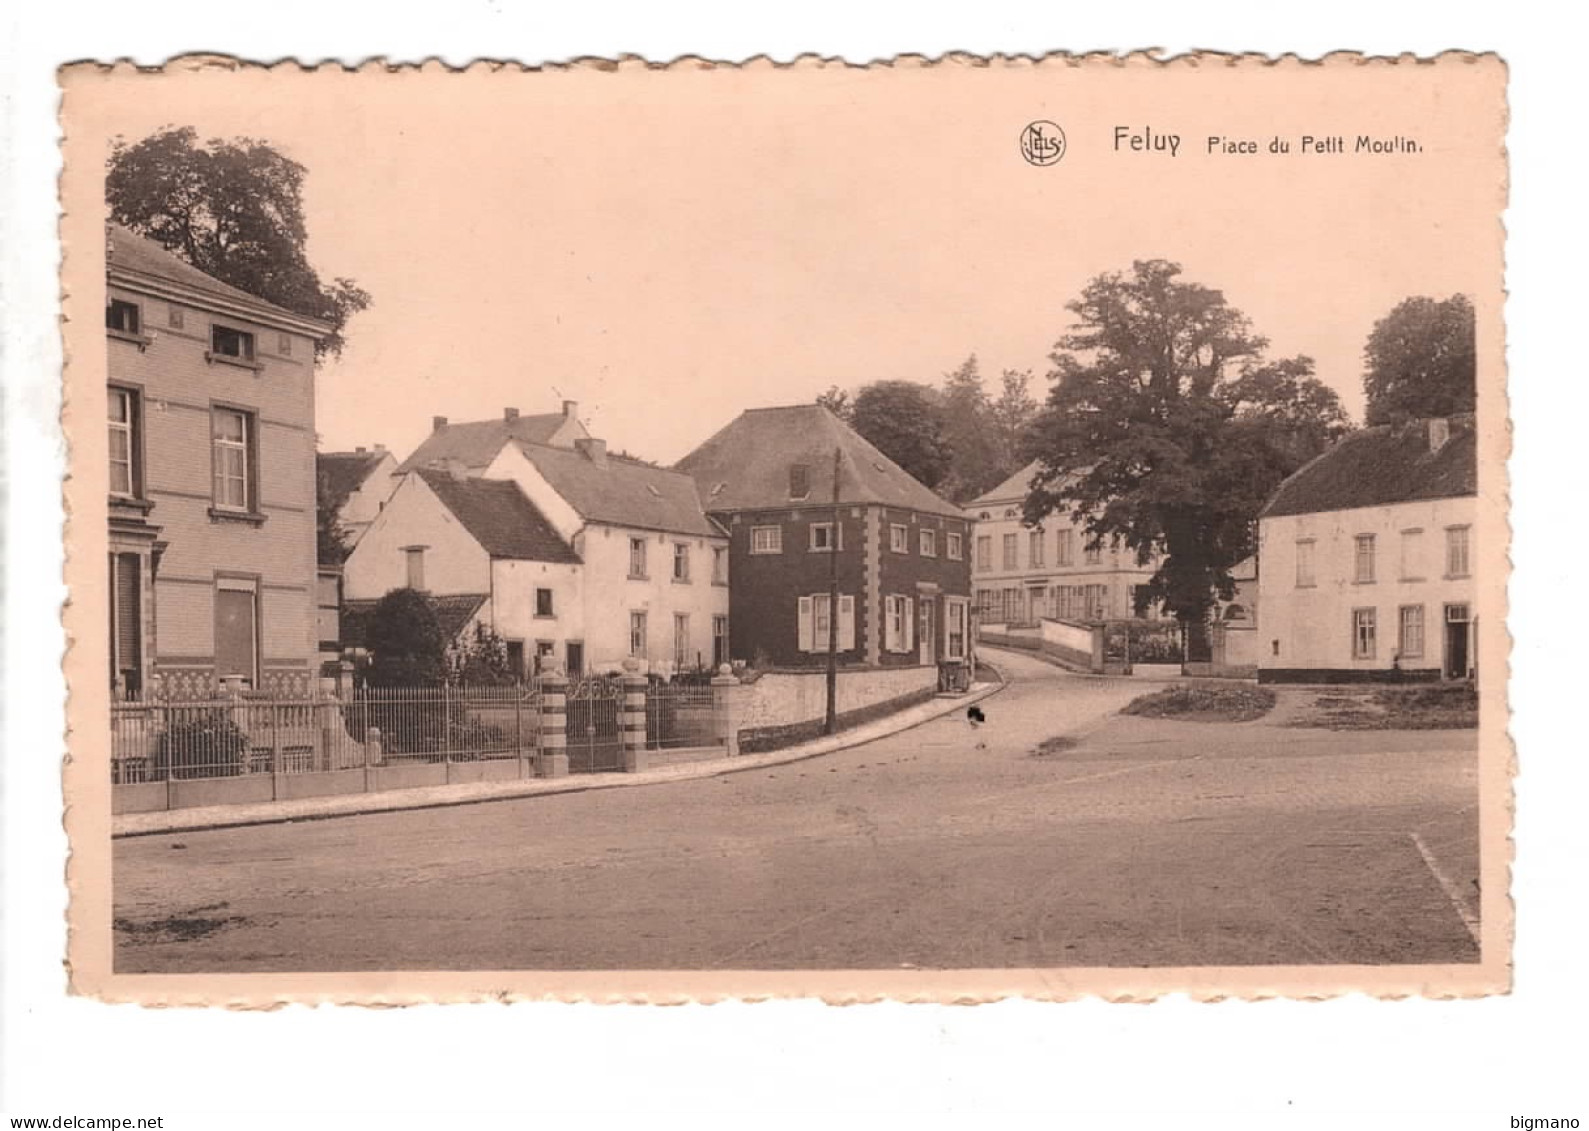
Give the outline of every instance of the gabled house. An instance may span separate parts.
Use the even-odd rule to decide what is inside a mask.
[[[589,436],[577,415],[577,401],[563,400],[561,413],[522,415],[516,407],[506,407],[501,418],[482,421],[451,423],[446,416],[433,416],[431,433],[397,469],[399,475],[421,468],[452,464],[461,466],[468,475],[482,475],[509,443],[520,441],[571,449],[575,440]]]
[[[583,598],[581,647],[567,650],[565,662],[569,672],[617,670],[627,658],[640,660],[643,670],[662,675],[720,665],[729,659],[728,539],[706,514],[692,479],[687,475],[608,453],[604,440],[581,436],[568,448],[523,441],[506,444],[486,470],[488,478],[513,481],[579,556]]]
[[[331,328],[214,279],[155,243],[114,224],[107,228],[106,330],[108,358],[109,677],[117,695],[138,696],[156,675],[184,677],[199,684],[235,676],[251,689],[310,674],[317,644],[314,434],[315,345]]]
[[[1039,466],[1035,460],[989,491],[965,504],[964,513],[973,524],[972,570],[979,620],[983,623],[1031,623],[1043,618],[1083,621],[1094,621],[1152,615],[1142,589],[1156,572],[1156,563],[1138,565],[1134,552],[1120,547],[1089,547],[1086,529],[1061,512],[1051,515],[1036,530],[1022,525],[1022,509]]]
[[[1261,681],[1341,681],[1395,678],[1465,678],[1474,672],[1477,633],[1474,526],[1477,514],[1477,439],[1472,416],[1367,428],[1351,434],[1288,478],[1266,504],[1259,521],[1259,677]]]
[[[351,549],[372,522],[397,486],[397,462],[394,455],[377,443],[370,449],[360,447],[351,452],[325,452],[316,454],[316,467],[319,480],[319,504],[330,511],[331,516],[343,532],[345,545]]]
[[[675,466],[693,477],[708,513],[728,532],[731,585],[731,656],[760,665],[807,667],[826,663],[831,615],[835,615],[840,662],[876,666],[933,665],[944,659],[966,660],[970,653],[969,522],[957,507],[933,493],[823,406],[814,404],[746,410]],[[829,608],[830,571],[837,567],[838,608]],[[839,457],[835,508],[835,451]]]
[[[395,589],[411,588],[433,599],[450,599],[449,610],[478,597],[459,631],[478,621],[492,627],[506,642],[514,669],[528,676],[549,662],[562,663],[567,655],[577,658],[585,637],[581,558],[515,483],[505,480],[466,476],[438,469],[420,469],[405,476],[344,563],[343,580],[346,607],[356,610]]]

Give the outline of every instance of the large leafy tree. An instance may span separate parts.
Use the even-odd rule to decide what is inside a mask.
[[[864,386],[854,395],[849,423],[860,434],[929,488],[936,487],[944,478],[950,468],[951,450],[943,434],[941,413],[934,390],[913,382],[887,379]]]
[[[1229,568],[1255,550],[1255,520],[1266,498],[1284,477],[1346,430],[1348,423],[1337,395],[1314,377],[1310,358],[1264,359],[1267,343],[1216,289],[1182,280],[1180,265],[1161,260],[1137,261],[1129,273],[1108,273],[1093,279],[1068,307],[1077,321],[1055,346],[1051,396],[1029,433],[1040,468],[1025,507],[1025,522],[1034,525],[1058,510],[1084,526],[1092,545],[1118,544],[1134,552],[1139,563],[1159,562],[1147,592],[1181,620],[1194,658],[1206,656],[1206,620],[1216,598],[1234,592]]]
[[[334,332],[318,344],[319,354],[339,355],[345,343],[343,331],[350,316],[368,307],[372,297],[351,279],[338,276],[326,284],[310,264],[306,254],[307,232],[301,198],[306,169],[263,141],[248,138],[212,139],[200,144],[192,127],[168,127],[133,144],[117,140],[107,164],[106,195],[112,219],[151,239],[213,277],[294,312],[329,322]]]
[[[1442,417],[1474,411],[1476,399],[1476,352],[1474,308],[1466,297],[1459,294],[1442,301],[1422,296],[1407,298],[1376,323],[1366,343],[1364,384],[1367,400],[1366,422],[1370,425],[1393,424],[1420,417]]]
[[[938,487],[948,497],[957,501],[965,501],[992,487],[1002,479],[1005,462],[991,420],[991,405],[986,392],[976,356],[972,355],[954,370],[944,376],[940,393],[940,410],[943,436],[951,452],[950,469]]]
[[[433,611],[423,595],[411,588],[392,590],[380,600],[371,614],[365,638],[372,657],[365,677],[370,685],[379,687],[436,685],[444,679],[447,667],[447,645]]]

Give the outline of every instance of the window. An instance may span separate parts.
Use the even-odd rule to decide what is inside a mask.
[[[814,552],[832,552],[834,548],[834,527],[832,523],[814,523],[809,526],[810,534],[810,550]],[[842,551],[842,527],[838,537],[838,548]]]
[[[984,620],[990,620],[995,610],[994,597],[994,591],[986,589],[978,589],[976,593],[976,604],[978,616]]]
[[[909,552],[907,527],[901,524],[891,524],[890,529],[890,546],[891,552],[904,554]]]
[[[729,662],[728,616],[724,615],[713,615],[713,667],[716,669]]]
[[[215,661],[217,678],[241,676],[248,687],[257,686],[257,647],[259,636],[257,583],[253,578],[222,577],[217,579],[215,597]]]
[[[687,668],[691,664],[690,651],[690,641],[689,618],[688,614],[674,613],[674,640],[673,659],[675,670]]]
[[[1376,610],[1372,608],[1353,609],[1353,658],[1357,660],[1374,659],[1376,652]]]
[[[777,554],[782,552],[782,528],[778,526],[757,526],[751,528],[751,554]]]
[[[956,561],[963,560],[963,535],[956,532],[948,532],[946,536],[946,552],[949,559]]]
[[[1069,529],[1059,530],[1057,536],[1057,566],[1070,566],[1074,564],[1074,531]]]
[[[406,557],[406,569],[407,587],[417,591],[425,591],[424,555],[426,547],[422,546],[409,546],[402,549]]]
[[[789,475],[789,494],[792,499],[804,499],[808,497],[810,492],[810,477],[808,465],[800,464],[795,464],[790,466]]]
[[[673,570],[672,577],[675,582],[686,583],[690,581],[690,557],[689,546],[684,543],[675,543],[673,549]]]
[[[928,529],[920,530],[920,555],[928,557],[937,557],[936,538],[936,531]]]
[[[1467,525],[1446,528],[1446,576],[1454,578],[1468,577],[1470,572],[1470,529]]]
[[[288,334],[283,333],[278,335],[278,352],[283,356],[288,357],[292,356],[293,338]]]
[[[643,658],[646,654],[647,642],[647,614],[642,611],[631,611],[630,616],[629,643],[629,651],[631,656]]]
[[[967,604],[962,600],[951,600],[946,603],[947,624],[946,629],[946,658],[952,660],[962,660],[966,658],[966,650],[968,610]]]
[[[141,335],[141,311],[136,303],[112,298],[106,308],[106,329],[116,333],[131,336]]]
[[[215,508],[245,512],[253,509],[253,475],[254,421],[251,413],[235,409],[217,408],[212,411],[213,459],[213,499]]]
[[[885,597],[885,650],[896,653],[907,653],[912,649],[914,632],[914,602],[911,597],[903,595],[890,595]]]
[[[1088,544],[1084,550],[1084,564],[1089,565],[1096,565],[1101,564],[1101,559],[1102,547],[1098,544]]]
[[[1018,539],[1015,533],[1004,534],[1002,541],[1002,554],[1003,568],[1007,570],[1013,570],[1018,568]]]
[[[554,641],[546,640],[537,640],[535,647],[533,674],[537,676],[550,669],[554,661],[556,646]],[[516,672],[522,671],[522,650],[519,659],[519,666],[515,667]]]
[[[1031,531],[1029,538],[1029,568],[1042,568],[1045,564],[1045,541],[1044,534],[1041,530]]]
[[[1109,589],[1108,585],[1089,585],[1084,587],[1084,597],[1086,608],[1086,618],[1094,620],[1100,620],[1106,618],[1109,614],[1108,599]]]
[[[109,555],[110,643],[110,675],[112,688],[129,695],[136,695],[141,689],[142,655],[141,579],[139,558],[137,554],[113,553]]]
[[[799,597],[797,616],[797,645],[800,651],[825,654],[828,650],[830,626],[828,593]],[[854,596],[840,594],[838,604],[837,638],[835,644],[836,651],[842,652],[854,650]]]
[[[1372,583],[1376,580],[1375,571],[1375,535],[1359,535],[1354,538],[1355,550],[1355,560],[1354,581],[1360,584]]]
[[[168,326],[173,329],[183,329],[185,320],[183,308],[175,305],[168,306]]]
[[[991,536],[983,535],[976,538],[976,568],[980,571],[986,571],[991,570],[991,549],[992,541]]]
[[[108,418],[109,437],[109,490],[112,495],[131,498],[139,496],[141,484],[139,461],[141,443],[138,394],[132,390],[110,386],[109,391]]]
[[[212,326],[211,354],[219,357],[232,358],[245,361],[252,361],[255,355],[254,334],[217,324]]]
[[[1315,541],[1311,539],[1303,539],[1296,542],[1296,587],[1312,587],[1316,585],[1315,568]]]
[[[630,546],[629,563],[629,577],[635,579],[645,579],[647,575],[647,541],[643,538],[631,537],[629,541]]]
[[[549,588],[537,588],[535,592],[535,617],[550,618],[555,617],[553,590]]]
[[[714,546],[712,550],[712,583],[716,585],[726,585],[728,581],[727,573],[728,569],[728,552],[726,547]]]
[[[1398,653],[1401,658],[1417,658],[1422,656],[1424,651],[1424,607],[1419,605],[1401,607],[1399,611],[1398,636]]]
[[[316,593],[317,647],[322,652],[340,653],[341,649],[340,629],[341,575],[337,573],[319,573],[317,577]]]
[[[1401,532],[1400,547],[1401,551],[1400,576],[1402,580],[1420,580],[1423,576],[1423,531],[1419,529],[1409,529]]]

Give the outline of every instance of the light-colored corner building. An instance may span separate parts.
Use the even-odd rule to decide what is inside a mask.
[[[329,507],[343,532],[346,546],[352,548],[374,520],[398,484],[397,459],[380,443],[370,448],[361,447],[349,452],[323,452],[316,455],[316,466],[320,481],[321,505]]]
[[[330,327],[222,283],[157,245],[116,225],[108,229],[106,331],[108,348],[110,679],[118,694],[139,696],[156,676],[187,676],[194,690],[231,675],[256,688],[310,673],[317,651],[316,607],[315,346]]]
[[[1137,565],[1130,550],[1089,547],[1087,533],[1065,515],[1053,514],[1036,530],[1022,524],[1022,508],[1039,465],[1034,461],[989,491],[965,504],[964,513],[972,523],[972,579],[981,623],[1031,623],[1043,618],[1082,621],[1096,621],[1152,614],[1138,590],[1152,578],[1157,564]]]
[[[1284,481],[1260,517],[1259,677],[1267,682],[1379,680],[1398,674],[1418,678],[1465,678],[1473,673],[1476,651],[1474,523],[1477,511],[1477,444],[1471,416],[1368,428],[1352,434]]]

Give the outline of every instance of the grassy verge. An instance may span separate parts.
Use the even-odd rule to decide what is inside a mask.
[[[1471,729],[1478,726],[1478,704],[1476,688],[1470,683],[1461,682],[1407,687],[1374,688],[1355,692],[1342,691],[1316,695],[1310,706],[1290,725],[1343,730],[1416,730]]]
[[[1276,705],[1275,693],[1267,688],[1246,686],[1214,687],[1181,685],[1138,697],[1122,709],[1122,714],[1145,717],[1207,722],[1246,722],[1262,717]]]

